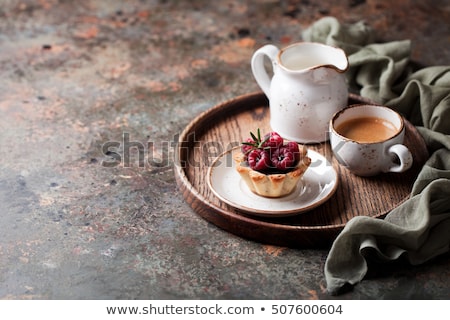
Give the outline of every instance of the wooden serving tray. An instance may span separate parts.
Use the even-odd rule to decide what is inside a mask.
[[[258,128],[263,132],[270,132],[268,101],[263,93],[258,92],[238,97],[218,105],[202,113],[191,122],[181,134],[176,148],[174,161],[177,184],[184,198],[197,214],[217,226],[238,236],[267,244],[299,248],[315,248],[328,247],[350,219],[356,216],[363,215],[381,219],[392,209],[398,206],[408,198],[418,173],[429,156],[424,140],[412,124],[406,121],[406,137],[405,143],[411,150],[414,160],[413,168],[403,173],[388,173],[369,178],[355,176],[339,165],[332,155],[329,143],[311,144],[306,147],[323,155],[330,161],[337,172],[339,179],[337,190],[330,199],[315,209],[294,216],[286,217],[267,218],[250,215],[220,201],[210,190],[207,183],[207,170],[212,161],[223,152],[236,146]],[[370,103],[370,101],[350,93],[348,104],[361,103]]]

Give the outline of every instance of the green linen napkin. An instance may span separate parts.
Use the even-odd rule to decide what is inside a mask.
[[[410,60],[411,44],[409,40],[396,41],[385,43],[374,43],[374,30],[362,22],[346,25],[340,23],[335,17],[326,17],[317,21],[303,32],[303,40],[317,42],[340,47],[347,53],[350,67],[346,75],[350,90],[381,104],[389,106],[404,115],[418,130],[424,138],[431,155],[419,174],[412,188],[410,198],[392,211],[383,220],[360,215],[351,219],[335,240],[327,258],[324,271],[327,284],[327,289],[330,294],[339,294],[361,281],[366,275],[371,261],[381,263],[405,258],[412,266],[423,263],[450,250],[450,66],[431,66],[418,69]]]

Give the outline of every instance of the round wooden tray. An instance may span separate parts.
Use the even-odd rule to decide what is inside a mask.
[[[236,146],[258,128],[263,132],[270,132],[268,102],[263,93],[258,92],[238,97],[218,105],[202,113],[191,122],[181,134],[176,148],[174,161],[177,184],[185,199],[195,212],[208,221],[221,228],[241,237],[268,244],[300,248],[313,248],[328,247],[350,219],[356,216],[363,215],[381,219],[392,209],[398,206],[408,198],[417,175],[429,155],[424,141],[413,125],[406,121],[406,144],[413,154],[414,164],[409,171],[399,174],[391,173],[369,178],[357,177],[339,165],[332,155],[329,143],[311,144],[306,146],[325,156],[332,164],[338,174],[339,180],[337,190],[329,200],[316,208],[298,215],[284,218],[266,218],[249,215],[234,208],[219,200],[208,187],[206,175],[209,167],[216,157],[225,151]],[[350,94],[348,104],[371,102],[358,96]]]

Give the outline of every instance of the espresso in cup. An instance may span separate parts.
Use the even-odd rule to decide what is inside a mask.
[[[355,174],[361,176],[372,176],[384,172],[402,172],[408,170],[412,165],[413,160],[410,150],[402,143],[404,142],[405,128],[403,119],[400,114],[385,106],[367,105],[352,105],[336,113],[332,118],[330,122],[330,142],[333,154],[339,163]]]
[[[377,117],[362,117],[348,120],[342,123],[336,127],[336,132],[343,136],[356,141],[364,143],[365,142],[369,143],[378,142],[388,139],[394,136],[397,131],[394,125],[389,121],[385,119]]]

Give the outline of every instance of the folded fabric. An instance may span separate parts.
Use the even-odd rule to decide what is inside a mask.
[[[327,17],[319,20],[303,32],[303,40],[318,42],[340,47],[347,53],[350,67],[346,75],[350,90],[381,104],[387,105],[399,112],[415,125],[424,138],[431,156],[420,172],[412,188],[410,198],[392,211],[383,219],[370,218],[362,214],[350,220],[335,240],[327,258],[324,271],[329,293],[338,294],[362,280],[368,271],[368,260],[374,260],[380,262],[396,260],[402,257],[414,265],[423,263],[450,250],[450,66],[434,66],[418,69],[410,62],[411,44],[409,40],[396,41],[385,43],[374,43],[374,31],[363,22],[348,25],[342,24],[334,17]]]

